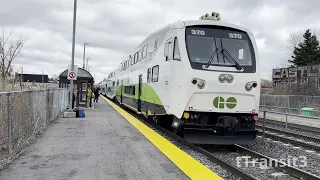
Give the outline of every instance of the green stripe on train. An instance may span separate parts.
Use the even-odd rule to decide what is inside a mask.
[[[155,91],[149,84],[145,83],[142,84],[142,89],[141,100],[147,102],[159,105],[163,105],[159,97]],[[135,95],[132,95],[124,94],[124,88],[122,88],[122,92],[123,96],[132,98],[137,100],[138,98],[138,88],[139,90],[138,84],[135,84]],[[121,86],[116,86],[116,95],[119,96],[121,95]]]

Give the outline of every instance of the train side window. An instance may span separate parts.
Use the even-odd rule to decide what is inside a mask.
[[[132,60],[133,58],[133,62],[136,63],[136,55],[134,53]]]
[[[154,44],[154,51],[157,50],[157,43],[158,39],[157,39]]]
[[[141,48],[138,52],[139,60],[138,60],[139,62],[142,58],[143,60],[143,49]]]
[[[132,95],[135,96],[135,86],[132,86]]]
[[[139,58],[140,56],[139,62],[142,58],[143,60],[143,49],[142,47],[139,51]]]
[[[136,52],[134,56],[135,56],[135,62],[136,64],[139,60],[139,52]]]
[[[152,81],[154,82],[158,82],[159,69],[159,65],[157,65],[153,67],[152,70]]]
[[[128,58],[131,62],[135,60],[134,59],[133,56],[129,55],[129,58]]]
[[[173,56],[173,60],[176,60],[181,61],[181,59],[179,47],[178,41],[177,37],[175,37],[174,42],[174,47]]]
[[[147,53],[148,45],[147,43],[143,48],[142,54],[142,58],[146,58],[147,57]]]
[[[164,57],[166,58],[166,62],[167,61],[171,59],[172,45],[172,38],[168,39],[165,43],[164,52]]]
[[[147,81],[149,84],[151,77],[152,74],[151,73],[151,68],[149,68],[147,74]]]

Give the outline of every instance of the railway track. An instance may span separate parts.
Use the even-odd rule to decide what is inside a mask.
[[[293,144],[294,145],[312,149],[313,150],[320,151],[320,147],[319,143],[320,141],[320,137],[316,135],[309,135],[309,133],[304,133],[298,130],[300,128],[296,127],[295,126],[296,131],[295,132],[288,130],[277,128],[274,126],[269,126],[269,125],[264,127],[265,131],[264,135],[263,133],[263,125],[259,124],[255,125],[259,131],[258,134],[265,137],[284,142]],[[267,122],[266,125],[268,124]]]
[[[312,174],[301,170],[297,168],[291,166],[280,161],[276,160],[272,158],[259,153],[246,148],[239,145],[234,145],[237,147],[242,151],[256,158],[263,159],[267,160],[267,164],[271,164],[271,167],[274,167],[287,174],[289,174],[294,177],[300,179],[320,179],[320,177],[316,176]]]
[[[270,167],[274,168],[283,173],[291,176],[290,178],[299,179],[320,179],[320,177],[304,171],[300,169],[296,168],[285,163],[257,152],[253,151],[249,149],[239,145],[235,145],[235,146],[238,150],[238,154],[242,155],[246,155],[244,156],[254,159],[250,162],[254,162],[258,164],[263,160],[265,161],[264,163],[268,165],[270,169]],[[261,167],[265,166],[263,164],[259,166]],[[285,179],[290,179],[287,176]],[[232,153],[227,151],[227,152],[224,153]],[[218,154],[217,152],[213,152],[213,153]]]
[[[173,139],[195,151],[200,153],[204,155],[212,161],[218,164],[223,168],[227,169],[229,171],[233,174],[243,179],[247,180],[251,180],[262,179],[257,177],[253,175],[247,170],[243,168],[238,167],[236,164],[229,161],[226,161],[222,154],[213,153],[204,148],[199,145],[192,144],[188,142],[179,136],[176,135],[169,130],[149,120],[143,116],[135,113],[131,110],[122,106],[120,106],[123,109],[141,121],[142,121],[151,128],[157,131],[161,131],[167,139]],[[279,172],[278,170],[290,176],[291,177],[285,177],[285,179],[320,179],[320,178],[314,175],[291,166],[285,164],[270,157],[263,155],[241,146],[235,145],[232,149],[236,148],[240,151],[242,155],[250,155],[250,156],[262,159],[266,159],[268,163],[274,169],[273,172]],[[256,175],[260,174],[259,170],[260,171],[266,171],[260,168],[256,167],[254,169]],[[116,103],[119,107],[120,104]],[[282,167],[277,167],[280,165]]]
[[[305,134],[295,133],[297,132],[290,131],[283,129],[267,126],[265,128],[266,131],[274,132],[279,134],[283,134],[289,136],[296,137],[306,140],[316,142],[320,142],[320,136],[314,135],[313,136]],[[258,124],[255,126],[262,130],[263,129],[263,125]]]
[[[297,130],[301,135],[301,133],[312,136],[319,134],[320,134],[320,130],[319,128],[305,125],[298,124],[280,121],[268,119],[265,119],[265,125],[272,126],[272,127],[276,127],[279,129],[287,129],[288,131],[292,131],[296,132]],[[263,120],[259,121],[258,121],[257,125],[262,125],[263,121]]]

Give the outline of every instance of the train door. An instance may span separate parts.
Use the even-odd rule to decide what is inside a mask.
[[[172,39],[170,55],[171,56],[170,69],[170,88],[168,88],[168,94],[170,94],[170,102],[180,102],[180,103],[173,105],[174,104],[175,103],[170,103],[173,104],[169,108],[169,113],[182,112],[185,107],[180,105],[187,103],[188,102],[183,102],[186,100],[185,95],[183,92],[186,89],[182,89],[181,80],[182,79],[184,74],[188,73],[184,68],[184,67],[181,60],[180,53],[179,42],[177,36]],[[179,90],[181,89],[182,91]]]
[[[138,112],[141,112],[142,104],[141,98],[142,92],[142,74],[139,75],[138,91]]]
[[[123,80],[121,80],[120,89],[120,102],[122,105],[123,101]]]
[[[168,110],[169,107],[171,102],[171,91],[170,93],[171,76],[172,56],[173,38],[168,38],[165,43],[164,52],[164,63],[161,63],[161,68],[160,70],[163,77],[164,88],[163,88],[161,93],[165,94],[165,96],[163,96],[163,98],[162,102],[166,110]]]
[[[106,83],[106,90],[104,91],[104,95],[107,96],[108,90],[108,83]]]

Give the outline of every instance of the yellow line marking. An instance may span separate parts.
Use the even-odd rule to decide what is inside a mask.
[[[164,138],[153,130],[119,107],[108,99],[104,97],[102,98],[113,107],[117,111],[137,129],[148,139],[164,154],[191,179],[207,180],[212,179],[222,179],[222,178],[186,153]]]

